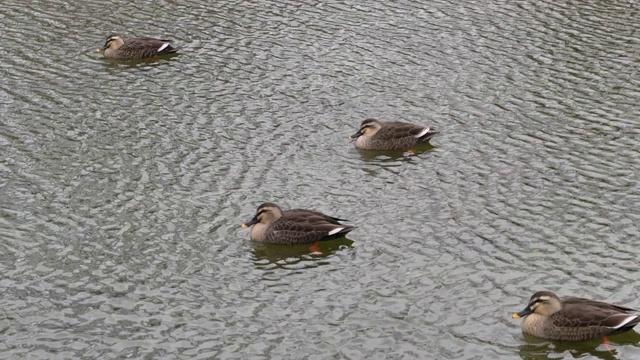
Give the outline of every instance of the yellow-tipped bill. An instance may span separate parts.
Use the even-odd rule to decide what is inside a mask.
[[[349,136],[348,139],[351,141],[355,140],[359,137],[363,135],[362,131],[360,130],[357,131],[357,132]]]
[[[513,319],[518,319],[522,317],[518,314],[518,313],[514,313],[512,316]]]
[[[97,54],[98,53],[102,52],[102,49],[98,49],[100,48],[96,49]]]
[[[252,226],[258,223],[259,223],[259,221],[257,217],[255,216],[248,222],[246,222],[241,225],[242,228],[247,228]]]

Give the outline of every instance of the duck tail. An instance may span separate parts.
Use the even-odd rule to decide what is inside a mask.
[[[432,129],[428,129],[428,131],[418,139],[424,143],[428,142],[429,140],[441,132]]]

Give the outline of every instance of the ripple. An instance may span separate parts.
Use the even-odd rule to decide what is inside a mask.
[[[122,4],[99,2],[9,2],[4,3],[7,56],[0,65],[0,148],[1,232],[0,328],[7,346],[0,348],[3,357],[151,357],[236,358],[238,353],[257,358],[426,358],[447,358],[605,355],[590,346],[540,343],[521,335],[518,323],[509,318],[537,288],[634,305],[640,192],[638,177],[638,78],[635,6],[632,2],[600,3],[408,2],[380,3],[293,1],[246,3],[185,0]],[[322,254],[311,253],[308,248],[283,248],[251,243],[238,225],[263,201],[275,201],[283,206],[312,208],[350,219],[358,228],[345,240],[321,244]],[[425,123],[441,131],[431,147],[415,155],[358,153],[346,139],[365,117]],[[173,38],[182,49],[180,56],[153,62],[117,63],[106,61],[93,52],[110,32]],[[632,337],[613,340],[611,358],[628,358],[639,351]]]

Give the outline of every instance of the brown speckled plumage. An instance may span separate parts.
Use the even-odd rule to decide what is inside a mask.
[[[355,140],[355,144],[356,148],[370,150],[407,150],[415,146],[427,143],[432,137],[440,133],[427,127],[398,121],[390,122],[383,122],[373,119],[367,119],[362,122],[359,131],[349,137],[350,140]]]
[[[545,291],[539,291],[532,296],[527,307],[521,312],[514,314],[514,318],[524,317],[522,324],[522,331],[530,335],[553,340],[576,341],[582,341],[594,339],[629,331],[640,322],[640,316],[631,313],[637,310],[626,307],[582,298],[571,298],[559,299],[553,292]]]
[[[264,203],[258,207],[256,214],[251,221],[243,225],[244,227],[251,226],[250,238],[255,241],[260,242],[291,245],[300,244],[304,244],[333,239],[345,236],[349,232],[356,228],[355,227],[339,223],[345,220],[329,216],[313,210],[297,209],[282,211],[278,205],[271,203]]]
[[[173,40],[167,40],[144,37],[140,38],[126,38],[115,34],[108,36],[104,46],[101,50],[105,58],[127,60],[135,60],[174,53],[179,50],[170,44]]]

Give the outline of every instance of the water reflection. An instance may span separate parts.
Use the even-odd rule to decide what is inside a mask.
[[[300,268],[300,264],[304,262],[303,267],[313,267],[324,264],[321,260],[331,255],[340,250],[349,249],[353,247],[354,241],[344,238],[332,240],[319,242],[314,244],[294,245],[283,245],[252,242],[253,250],[252,251],[255,263],[259,268],[272,268],[276,267],[283,268]]]
[[[634,331],[631,331],[626,333],[608,337],[610,350],[608,350],[601,339],[591,341],[577,342],[570,342],[552,341],[532,336],[527,334],[523,334],[526,344],[520,346],[519,354],[522,359],[551,359],[567,357],[569,355],[574,358],[581,358],[588,356],[600,359],[609,360],[619,359],[619,353],[616,349],[616,346],[633,345],[640,343],[640,334]]]
[[[222,1],[180,0],[155,2],[73,1],[31,2],[9,0],[2,3],[5,54],[0,69],[0,177],[1,295],[0,318],[0,358],[99,358],[103,357],[232,358],[240,351],[246,358],[362,358],[463,359],[564,358],[609,356],[601,342],[593,345],[522,341],[522,336],[506,337],[489,317],[506,296],[521,308],[520,290],[542,286],[598,298],[634,299],[640,274],[637,270],[640,200],[638,115],[637,6],[627,2],[581,1],[565,2],[451,1],[327,2],[297,1]],[[235,234],[248,200],[257,198],[277,198],[338,209],[358,227],[359,248],[344,239],[320,244],[320,255],[307,248],[250,243],[246,232]],[[441,119],[432,125],[447,135],[433,140],[442,152],[427,145],[417,153],[356,151],[347,138],[366,114],[422,120],[427,112]],[[171,34],[185,56],[135,61],[111,61],[94,52],[111,29],[143,34]],[[625,335],[611,344],[620,358],[640,359],[640,348]],[[163,320],[161,325],[147,326],[150,318]],[[180,21],[157,21],[169,14]]]
[[[135,67],[142,64],[146,64],[162,62],[167,61],[172,61],[172,59],[180,56],[180,53],[173,53],[165,55],[150,57],[147,58],[130,60],[124,59],[119,59],[105,58],[101,55],[99,55],[100,60],[104,60],[106,64],[113,65],[122,65],[120,64],[128,65],[131,67]]]
[[[370,150],[356,149],[359,153],[363,161],[368,162],[384,162],[400,160],[409,160],[416,156],[429,153],[436,150],[438,148],[428,143],[427,144],[423,144],[416,147],[410,151],[394,150]]]

